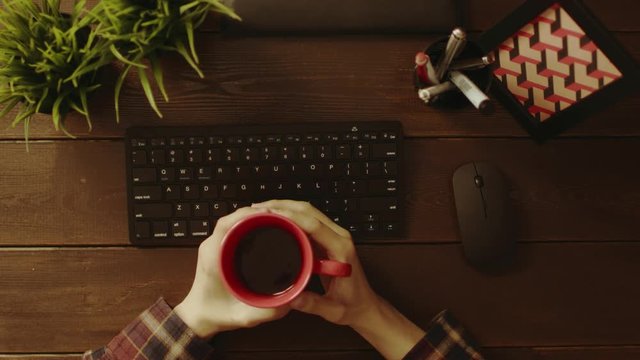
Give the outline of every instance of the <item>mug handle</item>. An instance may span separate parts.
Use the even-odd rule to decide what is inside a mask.
[[[314,260],[314,265],[312,271],[314,274],[331,276],[338,277],[347,277],[351,275],[351,271],[352,269],[350,264],[337,261],[333,260],[323,259],[325,260]]]

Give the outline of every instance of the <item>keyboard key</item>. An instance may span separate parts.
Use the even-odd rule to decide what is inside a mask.
[[[257,161],[259,156],[258,148],[248,147],[247,148],[243,148],[241,152],[241,161],[246,162],[250,162]]]
[[[355,148],[355,157],[358,159],[364,159],[364,160],[368,159],[369,155],[369,145],[367,144],[357,144]]]
[[[240,199],[246,200],[250,200],[253,195],[254,191],[254,184],[248,183],[239,183],[237,187],[237,198]]]
[[[151,146],[154,147],[162,147],[166,146],[166,139],[163,137],[158,137],[160,138],[155,138],[151,139]]]
[[[350,233],[355,234],[359,233],[360,226],[357,224],[347,224],[345,228],[350,232]]]
[[[292,161],[296,159],[297,153],[297,147],[292,145],[289,145],[281,147],[280,152],[280,160],[285,161]]]
[[[333,195],[344,195],[346,194],[347,186],[346,181],[338,180],[340,181],[333,181],[329,183],[329,193]]]
[[[398,208],[398,200],[394,197],[369,197],[367,198],[361,198],[359,202],[360,202],[360,208],[365,209],[369,211],[375,212],[382,211],[396,211]]]
[[[383,171],[385,175],[390,175],[392,176],[397,175],[397,162],[393,161],[386,161],[382,163],[383,167]]]
[[[379,231],[378,230],[378,224],[376,223],[370,222],[372,223],[368,223],[364,224],[364,231],[371,233]]]
[[[167,238],[169,235],[169,227],[167,222],[165,221],[154,221],[153,224],[153,229],[152,234],[154,238]]]
[[[330,145],[318,145],[316,148],[316,152],[318,159],[323,160],[329,160],[333,158],[332,154],[331,147]]]
[[[232,172],[233,174],[232,178],[235,179],[242,180],[250,178],[251,174],[250,173],[250,167],[247,165],[239,165],[241,166],[236,166],[232,168]]]
[[[227,143],[231,144],[235,144],[239,145],[244,143],[244,140],[242,136],[230,136],[228,137],[227,138]]]
[[[173,164],[180,164],[184,163],[184,154],[183,150],[177,149],[170,149],[168,152],[168,163]]]
[[[371,157],[374,159],[385,159],[396,158],[397,154],[396,143],[377,143],[375,144],[371,144],[370,150],[371,152]]]
[[[260,160],[267,162],[272,161],[273,161],[277,158],[278,154],[277,147],[275,146],[268,146],[260,149]]]
[[[214,199],[216,198],[218,194],[217,190],[217,186],[213,184],[209,184],[205,185],[202,185],[200,191],[201,189],[201,197],[204,199]]]
[[[193,180],[193,169],[191,168],[178,168],[177,170],[178,176],[178,180],[183,181],[189,181]]]
[[[347,144],[343,144],[341,145],[337,145],[336,148],[336,158],[339,159],[351,159],[351,146]]]
[[[147,140],[142,138],[138,139],[134,139],[136,138],[130,140],[131,146],[135,148],[141,148],[146,147],[147,143]]]
[[[198,164],[202,162],[202,150],[198,149],[189,149],[187,152],[187,162],[190,163],[194,164]]]
[[[165,186],[163,191],[165,199],[166,200],[176,200],[180,199],[181,195],[181,190],[179,186],[177,185],[168,185],[166,186]]]
[[[344,167],[345,169],[345,165],[342,163],[328,163],[326,167],[328,176],[333,177],[343,177],[345,172]]]
[[[224,140],[223,137],[217,136],[210,136],[206,139],[209,141],[207,141],[209,145],[220,145],[224,144]]]
[[[223,161],[230,163],[231,162],[238,162],[238,161],[240,157],[240,153],[238,148],[225,148],[223,151]]]
[[[197,146],[204,145],[205,143],[205,139],[202,137],[189,137],[187,140],[188,144],[191,146]]]
[[[174,217],[182,218],[186,218],[191,216],[191,208],[189,204],[187,203],[176,203],[174,206]]]
[[[210,222],[207,220],[194,220],[196,221],[191,221],[189,222],[190,232],[191,236],[197,237],[201,237],[208,236],[210,233]]]
[[[134,199],[140,201],[157,201],[162,200],[162,192],[160,186],[134,186],[133,191]]]
[[[379,162],[365,162],[364,165],[364,175],[367,177],[376,177],[381,175],[382,173],[382,164]]]
[[[199,198],[199,187],[196,185],[184,185],[182,189],[182,197],[187,200],[194,200]]]
[[[221,217],[227,215],[229,212],[229,208],[228,204],[224,201],[213,201],[211,204],[211,214],[214,216]]]
[[[312,160],[314,157],[314,146],[310,145],[304,145],[299,147],[299,159],[304,161],[308,160]]]
[[[397,138],[397,134],[394,132],[382,132],[381,134],[381,138],[384,140],[394,140]]]
[[[224,198],[230,199],[231,198],[235,198],[236,196],[236,184],[230,183],[226,183],[221,185],[221,197]]]
[[[174,182],[175,178],[175,169],[173,168],[169,168],[163,167],[159,169],[160,179],[160,181],[165,182]]]
[[[133,183],[152,183],[156,181],[156,172],[155,168],[132,168],[132,177]]]
[[[173,237],[178,238],[183,238],[187,236],[187,222],[182,220],[177,220],[179,221],[172,221],[171,224],[171,232]]]
[[[166,155],[165,150],[159,149],[154,149],[156,150],[151,150],[150,163],[156,165],[161,165],[165,163],[166,159]]]
[[[169,139],[169,145],[172,146],[183,146],[187,143],[186,142],[184,137],[173,137]]]
[[[193,211],[192,213],[194,217],[208,217],[209,215],[209,208],[207,203],[194,203],[193,206]]]
[[[250,205],[250,203],[243,201],[230,201],[229,203],[231,212],[235,211],[240,208],[245,207]]]
[[[211,180],[212,178],[212,171],[211,167],[200,167],[196,169],[196,177],[197,179],[202,181],[207,180]]]
[[[163,218],[167,218],[171,216],[172,212],[171,205],[164,203],[155,203],[153,204],[138,204],[134,205],[134,217],[137,219]]]
[[[147,152],[144,150],[135,150],[133,151],[132,152],[132,163],[139,166],[142,165],[146,165],[147,161]]]
[[[367,213],[362,215],[362,221],[365,222],[377,222],[379,221],[379,217],[377,214],[371,213]]]
[[[232,179],[231,178],[231,168],[227,166],[218,166],[214,168],[215,177],[217,180],[221,180],[223,181]]]
[[[365,194],[367,191],[367,184],[365,180],[352,180],[348,182],[348,193],[356,196]]]
[[[363,173],[363,168],[361,163],[357,162],[350,162],[346,164],[345,173],[346,176],[351,178],[356,177],[361,177]]]
[[[217,163],[221,161],[221,153],[220,149],[207,149],[205,152],[204,156],[205,158],[205,162],[210,163]]]
[[[387,194],[392,195],[397,191],[397,181],[394,179],[377,179],[369,181],[369,192],[373,194],[379,195],[383,195]]]
[[[278,178],[280,178],[285,177],[289,175],[289,169],[283,164],[277,164],[270,166],[270,173],[271,177]]]
[[[145,239],[150,237],[150,225],[148,222],[144,222],[136,221],[134,227],[135,237],[139,239]]]
[[[396,232],[398,229],[398,224],[396,223],[384,223],[382,229],[386,232]]]

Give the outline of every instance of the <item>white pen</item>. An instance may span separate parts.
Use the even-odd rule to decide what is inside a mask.
[[[451,81],[447,81],[442,83],[426,88],[418,90],[418,95],[425,103],[429,103],[433,100],[439,95],[443,93],[451,91],[457,89],[457,88]]]
[[[461,91],[476,108],[482,111],[489,111],[491,106],[491,102],[487,95],[478,88],[475,83],[462,73],[458,71],[450,71],[449,75],[452,83]]]

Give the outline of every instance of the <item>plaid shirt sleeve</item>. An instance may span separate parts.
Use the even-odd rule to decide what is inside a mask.
[[[213,348],[207,342],[197,337],[192,331],[173,311],[161,297],[151,307],[146,310],[109,342],[107,346],[94,351],[87,351],[83,356],[83,360],[105,360],[126,359],[145,360],[168,359],[178,359],[191,360],[212,358]]]
[[[436,316],[431,322],[426,330],[426,334],[405,356],[402,360],[481,360],[485,359],[477,352],[478,347],[449,311],[445,310]]]

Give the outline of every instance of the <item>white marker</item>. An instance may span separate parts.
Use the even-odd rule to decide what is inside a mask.
[[[443,93],[455,90],[458,88],[450,81],[446,81],[446,82],[426,88],[418,90],[418,95],[425,103],[429,103],[430,101],[434,100],[434,98]]]
[[[476,108],[482,111],[489,111],[491,106],[491,102],[487,95],[483,92],[465,75],[458,71],[451,71],[449,74],[451,81],[469,100]]]

